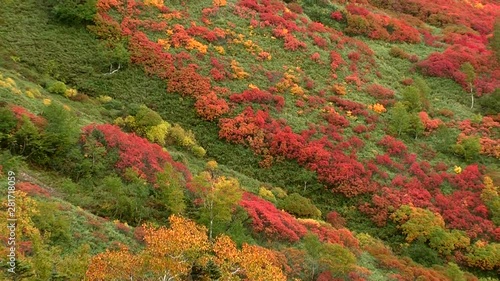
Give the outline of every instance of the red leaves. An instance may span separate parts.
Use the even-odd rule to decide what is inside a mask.
[[[300,135],[293,133],[290,127],[286,126],[283,130],[281,130],[274,135],[270,144],[270,152],[275,155],[282,155],[288,158],[292,159],[296,159],[298,156],[300,151],[304,146],[305,142],[304,138]]]
[[[390,104],[394,103],[394,91],[383,86],[378,84],[372,84],[367,86],[366,85],[365,91],[371,96],[379,100],[381,104],[385,105],[386,106]]]
[[[26,182],[19,182],[21,183],[17,183],[16,188],[24,192],[31,196],[35,195],[39,196],[48,197],[50,196],[50,194],[48,190],[43,188],[38,185],[32,183]]]
[[[160,44],[150,41],[144,33],[140,32],[135,32],[133,36],[130,38],[129,47],[132,62],[142,65],[148,73],[159,76],[161,78],[167,78],[174,70],[172,54],[163,52],[163,48]]]
[[[273,204],[250,193],[245,193],[240,204],[241,206],[245,208],[252,219],[253,230],[258,233],[262,233],[269,238],[273,238],[295,242],[297,241],[307,233],[307,229],[302,225],[291,215],[283,211],[278,210]]]
[[[285,101],[282,96],[273,95],[266,91],[255,88],[253,89],[249,89],[244,91],[240,94],[234,94],[230,96],[230,101],[238,103],[261,103],[259,104],[274,103],[279,111],[284,105]]]
[[[295,51],[299,49],[306,49],[307,47],[306,43],[303,42],[297,39],[296,37],[289,33],[288,33],[284,35],[284,49],[287,50]]]
[[[332,72],[336,72],[339,66],[344,65],[346,65],[346,63],[341,56],[341,55],[334,51],[331,51],[330,54],[330,62],[331,60],[330,67]]]
[[[391,155],[402,155],[406,154],[407,148],[405,144],[401,141],[391,136],[385,135],[377,144],[385,147],[387,152]]]
[[[18,121],[22,121],[22,120],[24,116],[28,118],[35,126],[41,129],[47,124],[47,120],[46,120],[42,117],[36,115],[30,112],[26,109],[23,107],[15,105],[10,105],[9,108],[12,112]]]
[[[498,66],[495,65],[495,60],[492,56],[491,52],[486,50],[486,48],[483,44],[482,49],[478,49],[472,46],[468,46],[463,44],[456,44],[448,48],[442,53],[433,53],[426,59],[418,63],[417,65],[425,75],[449,78],[454,80],[462,86],[465,90],[469,91],[469,86],[466,82],[466,75],[461,71],[461,67],[464,63],[469,62],[473,65],[476,72],[482,74],[474,82],[475,87],[478,95],[491,92],[500,85],[500,78],[497,72]]]

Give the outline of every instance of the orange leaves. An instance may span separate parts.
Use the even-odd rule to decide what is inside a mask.
[[[148,246],[147,251],[154,256],[161,257],[176,257],[180,255],[187,257],[195,257],[208,249],[209,245],[205,227],[196,225],[195,223],[187,219],[173,215],[169,218],[170,228],[163,228],[155,229],[150,227],[145,229],[145,236],[144,238]]]
[[[345,83],[341,84],[337,84],[339,83],[333,85],[333,92],[338,95],[346,95],[347,93],[347,91]]]
[[[195,223],[187,219],[176,216],[169,217],[170,228],[161,227],[156,229],[149,226],[144,226],[146,248],[141,252],[137,254],[130,253],[127,248],[122,247],[118,250],[104,252],[93,257],[86,274],[89,280],[131,280],[139,279],[147,275],[155,277],[179,277],[175,280],[183,279],[187,276],[193,264],[210,249],[205,227],[196,225]]]
[[[190,39],[189,39],[185,47],[187,50],[191,50],[195,49],[196,50],[200,53],[202,54],[206,54],[208,49],[208,46],[203,44],[196,40],[192,38]]]
[[[213,0],[213,6],[218,7],[223,7],[227,5],[227,1],[225,0]]]
[[[86,273],[87,280],[110,280],[115,279],[130,280],[140,278],[140,273],[137,269],[142,268],[142,261],[136,256],[130,253],[126,247],[122,246],[118,251],[111,251],[107,250],[103,253],[97,255],[92,258],[88,269]]]
[[[212,91],[207,94],[200,96],[197,99],[195,106],[197,112],[202,118],[206,120],[211,121],[228,112],[229,111],[229,107],[226,101],[223,99],[218,98],[216,94]]]
[[[158,8],[162,8],[164,5],[163,0],[144,0],[144,4],[148,6],[156,6]]]
[[[176,280],[187,280],[192,270],[192,266],[196,264],[205,264],[212,259],[220,269],[221,280],[240,280],[238,276],[245,280],[269,280],[284,281],[286,277],[280,269],[278,259],[275,252],[261,247],[245,244],[241,250],[237,249],[235,243],[227,236],[223,235],[217,238],[214,243],[210,245],[206,232],[206,227],[198,225],[192,221],[178,216],[169,217],[170,227],[155,228],[148,226],[144,226],[146,247],[143,251],[137,254],[133,254],[125,247],[112,251],[108,250],[93,257],[86,274],[88,280],[138,280],[147,276],[153,278],[170,278]]]

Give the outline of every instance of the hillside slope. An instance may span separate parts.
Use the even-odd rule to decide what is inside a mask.
[[[204,280],[238,278],[245,280],[442,280],[494,278],[500,268],[500,199],[498,195],[500,144],[498,39],[500,30],[495,24],[500,8],[494,1],[432,1],[399,1],[399,5],[388,5],[383,1],[256,1],[135,1],[101,0],[82,3],[29,0],[22,3],[4,1],[0,29],[0,75],[2,175],[11,169],[25,174],[38,173],[52,185],[28,176],[19,189],[27,191],[20,204],[39,203],[46,215],[56,202],[77,206],[114,222],[123,235],[93,233],[108,243],[78,242],[72,226],[56,232],[65,239],[42,235],[61,227],[44,223],[32,212],[34,232],[22,230],[18,236],[24,241],[36,241],[18,253],[28,280],[46,280],[50,274],[71,280],[94,280],[171,278],[178,280]],[[71,244],[66,256],[71,260],[86,243],[92,248],[73,275],[59,267],[61,260],[54,257],[52,266],[38,262],[39,254],[51,247],[65,247]],[[77,216],[71,206],[66,217]],[[184,231],[194,234],[182,241]]]

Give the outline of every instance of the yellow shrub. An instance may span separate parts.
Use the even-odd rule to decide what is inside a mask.
[[[155,6],[159,8],[163,7],[164,3],[163,4],[163,0],[145,0],[144,3],[146,5],[151,6]]]
[[[269,190],[264,187],[260,187],[259,190],[259,196],[269,201],[276,202],[276,199],[273,193]]]
[[[26,95],[31,98],[40,98],[42,95],[38,89],[34,88],[31,88],[26,91]]]
[[[168,131],[171,126],[168,122],[164,121],[162,121],[159,125],[153,126],[150,127],[146,129],[146,137],[149,141],[154,142],[160,145],[164,146],[165,144],[166,135],[168,134]]]
[[[225,50],[224,47],[220,46],[215,46],[214,48],[219,54],[223,55],[225,54]]]
[[[233,71],[233,73],[232,77],[236,79],[244,79],[249,77],[250,75],[249,73],[245,72],[243,68],[241,67],[237,61],[233,60],[231,62],[231,67]]]
[[[217,169],[218,168],[218,164],[215,160],[211,160],[207,162],[205,168],[210,171],[213,171]]]
[[[64,94],[64,96],[69,98],[72,97],[76,96],[77,94],[77,90],[75,89],[70,88],[66,90]]]
[[[205,156],[206,154],[206,150],[202,147],[198,145],[195,145],[191,147],[191,150],[195,156],[201,158]]]
[[[100,96],[96,99],[101,103],[107,103],[113,100],[112,99],[112,98],[106,95],[102,96]]]

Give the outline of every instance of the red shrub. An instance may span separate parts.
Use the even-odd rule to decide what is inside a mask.
[[[343,17],[342,13],[339,12],[339,11],[336,11],[332,12],[330,16],[333,20],[340,21],[344,18]]]
[[[385,135],[378,143],[378,145],[384,146],[389,154],[390,155],[401,155],[406,154],[407,148],[405,144],[391,136]]]
[[[26,182],[18,182],[16,186],[16,188],[26,193],[31,196],[37,195],[36,196],[50,197],[50,194],[48,190],[43,188],[38,185],[32,183]]]
[[[324,49],[328,46],[328,42],[322,37],[313,35],[313,37],[312,35],[314,45],[318,46],[320,48]]]
[[[321,23],[317,22],[311,22],[308,27],[308,30],[312,32],[321,32],[319,33],[327,32],[327,30],[325,26]]]
[[[22,121],[23,117],[27,117],[34,125],[40,129],[44,128],[47,124],[47,120],[40,116],[38,116],[32,113],[25,108],[17,105],[9,105],[8,107],[14,115],[15,117],[18,121]]]
[[[100,125],[92,124],[83,128],[83,133],[82,137],[83,141],[95,130],[100,131],[104,136],[106,148],[118,148],[119,158],[115,165],[117,169],[123,172],[128,168],[131,168],[137,172],[139,176],[147,179],[151,182],[155,182],[156,177],[156,173],[163,171],[166,163],[169,163],[184,174],[184,176],[188,181],[192,177],[186,167],[180,163],[174,162],[169,154],[165,151],[159,145],[150,143],[149,141],[134,134],[123,133],[120,128],[114,125],[104,124]]]
[[[219,132],[219,137],[233,142],[240,143],[245,143],[247,138],[255,136],[261,129],[268,118],[268,114],[259,110],[256,115],[251,107],[247,107],[242,113],[237,116],[233,118],[226,118],[220,119],[219,124],[220,129]]]
[[[317,52],[313,53],[311,56],[311,60],[315,62],[319,62],[320,60],[320,54]]]
[[[346,6],[346,10],[351,14],[354,15],[366,16],[371,13],[367,10],[367,9],[360,6],[354,5],[355,4],[350,4]]]
[[[336,228],[342,228],[345,226],[346,220],[339,214],[335,211],[331,211],[333,212],[329,212],[326,217],[326,221]]]
[[[419,113],[419,117],[421,121],[425,128],[426,132],[431,132],[437,129],[440,125],[445,124],[439,119],[431,119],[426,112],[423,111]]]
[[[255,232],[263,234],[269,238],[273,238],[292,242],[296,242],[307,233],[307,229],[299,223],[297,221],[293,216],[283,211],[278,210],[272,203],[250,193],[244,193],[243,197],[240,203],[240,205],[246,209],[252,220],[252,227]]]
[[[257,103],[264,104],[269,103],[274,104],[280,111],[284,105],[284,98],[281,96],[273,95],[266,91],[258,89],[248,89],[239,94],[234,94],[230,96],[230,101],[238,103]]]
[[[341,56],[341,55],[334,51],[331,51],[330,54],[330,58],[331,62],[330,67],[332,72],[335,72],[338,68],[339,66],[343,65],[347,64],[346,63]]]
[[[289,33],[286,33],[284,37],[284,49],[294,51],[298,50],[299,48],[306,49],[307,47],[306,43],[303,42],[298,40],[296,37]]]
[[[300,135],[293,132],[291,128],[287,126],[283,129],[278,131],[277,133],[272,136],[272,140],[269,145],[270,152],[275,155],[284,156],[290,159],[296,159],[300,151],[304,146],[305,142],[304,138]]]

